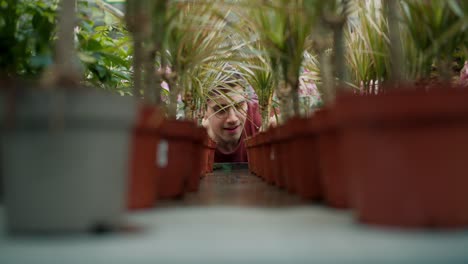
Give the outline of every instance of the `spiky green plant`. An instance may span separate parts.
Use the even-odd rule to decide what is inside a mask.
[[[278,86],[274,82],[278,80],[274,76],[271,63],[266,55],[264,51],[258,50],[254,46],[250,46],[251,49],[249,53],[245,54],[246,58],[245,62],[237,65],[239,70],[257,95],[260,111],[262,118],[262,130],[266,130],[269,125],[269,120],[274,90],[274,87]]]
[[[292,1],[282,0],[280,1],[251,1],[245,4],[250,10],[248,17],[251,18],[251,27],[257,36],[256,36],[267,51],[271,66],[274,76],[278,78],[275,82],[277,86],[276,92],[281,102],[281,110],[282,116],[286,119],[292,114],[299,114],[299,108],[298,92],[299,86],[299,76],[303,58],[303,53],[306,48],[306,41],[315,22],[315,9],[311,6],[318,1],[304,1],[298,0]],[[292,108],[287,103],[292,101],[293,103]]]
[[[452,55],[456,48],[466,41],[466,24],[454,10],[454,5],[459,4],[459,1],[450,1],[428,0],[424,1],[410,0],[402,0],[402,10],[403,20],[405,25],[404,29],[408,38],[404,41],[411,45],[405,47],[411,57],[405,56],[410,59],[409,66],[414,65],[410,70],[413,78],[417,79],[430,77],[432,65],[435,62],[437,66],[439,75],[445,80],[450,80],[450,73],[449,68]]]
[[[196,72],[196,67],[202,64],[219,61],[225,59],[232,51],[233,47],[226,42],[226,34],[227,14],[221,15],[213,1],[194,2],[192,1],[172,1],[169,7],[169,16],[171,19],[167,29],[165,47],[168,51],[166,59],[172,70],[172,74],[165,77],[171,89],[171,97],[169,109],[169,115],[174,116],[176,108],[176,99],[178,95],[183,93],[183,98],[189,118],[193,117],[194,106],[194,98],[200,95],[193,87],[189,81],[192,79],[190,75]]]
[[[388,23],[381,7],[376,5],[373,1],[368,4],[359,0],[356,12],[357,20],[351,22],[351,26],[346,33],[346,40],[348,44],[347,59],[347,64],[349,67],[351,75],[351,81],[354,85],[360,87],[365,93],[375,93],[380,86],[389,78],[390,63],[390,41],[388,35]]]

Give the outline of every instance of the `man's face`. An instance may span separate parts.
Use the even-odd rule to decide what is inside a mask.
[[[247,109],[247,103],[245,97],[241,94],[242,90],[239,86],[239,88],[227,93],[227,94],[218,96],[210,100],[207,104],[206,116],[208,123],[208,129],[210,134],[214,140],[221,144],[236,143],[238,142],[242,133],[245,124]]]

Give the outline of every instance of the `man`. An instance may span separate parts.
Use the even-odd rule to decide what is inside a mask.
[[[259,111],[258,103],[254,101],[249,101],[245,93],[245,88],[237,83],[230,83],[225,87],[217,87],[210,91],[207,102],[207,107],[203,121],[203,124],[207,129],[209,135],[217,144],[214,161],[217,162],[247,162],[247,153],[244,140],[258,132],[261,125],[261,117]]]

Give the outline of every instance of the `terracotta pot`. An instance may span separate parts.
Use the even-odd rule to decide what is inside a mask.
[[[297,117],[290,120],[290,127],[293,138],[291,142],[292,146],[291,147],[292,150],[291,155],[293,160],[291,163],[293,167],[292,172],[293,184],[295,184],[295,189],[299,196],[304,199],[316,199],[320,197],[319,173],[318,164],[317,133],[316,124],[311,119],[303,118],[297,118]]]
[[[249,167],[251,167],[251,173],[258,176],[258,137],[259,136],[255,135],[250,138],[249,139],[249,150],[250,148],[248,159]]]
[[[191,174],[189,178],[186,186],[186,190],[190,192],[194,192],[198,191],[201,176],[201,172],[204,165],[203,160],[203,142],[206,134],[206,130],[204,128],[196,127],[195,123],[192,130],[193,150],[193,156],[192,154],[193,166],[191,172]]]
[[[252,162],[253,158],[253,154],[252,151],[253,145],[252,143],[253,141],[251,137],[248,138],[244,140],[247,152],[248,166],[249,172],[251,172],[252,174],[253,168]]]
[[[268,129],[269,139],[268,146],[269,144],[268,163],[268,172],[270,180],[273,185],[279,186],[280,178],[279,180],[281,169],[281,164],[279,163],[278,154],[278,150],[277,135],[278,131],[277,127],[272,127]]]
[[[128,209],[139,209],[153,207],[157,199],[157,194],[158,171],[155,166],[157,145],[159,141],[159,129],[164,117],[162,111],[154,106],[142,105],[139,109],[139,114],[137,122],[133,132],[133,138],[131,148],[132,154],[131,159],[129,184]]]
[[[274,152],[272,152],[272,144],[271,140],[272,136],[272,130],[267,130],[265,133],[265,140],[263,145],[264,147],[264,155],[265,153],[264,160],[264,169],[265,177],[268,183],[270,184],[274,184],[274,181],[272,167],[272,159],[274,159]]]
[[[419,89],[411,89],[391,90],[384,94],[369,96],[343,96],[338,99],[337,107],[340,120],[343,124],[343,145],[346,169],[352,179],[352,200],[359,220],[365,223],[405,227],[468,227],[468,168],[465,155],[468,148],[468,91],[464,89],[456,89],[448,87],[426,91]]]
[[[209,172],[208,165],[209,167],[208,161],[209,163],[209,153],[210,155],[208,144],[208,135],[206,129],[203,129],[202,148],[202,156],[200,172],[201,173],[201,177],[204,177]]]
[[[173,198],[182,196],[184,193],[186,185],[193,174],[194,165],[193,158],[194,152],[193,135],[195,124],[190,121],[167,120],[162,124],[160,132],[161,136],[157,149],[157,160],[156,164],[159,171],[160,181],[158,192],[159,197],[164,198]]]
[[[282,125],[275,128],[275,132],[273,137],[274,143],[275,153],[276,159],[273,165],[273,174],[277,181],[277,186],[280,188],[286,188],[286,184],[285,171],[289,168],[289,164],[285,161],[285,157],[290,154],[285,143],[286,138],[287,140],[287,127]]]
[[[350,204],[349,200],[348,179],[348,175],[347,170],[344,169],[344,160],[341,143],[342,141],[342,136],[339,132],[335,115],[332,109],[327,108],[323,108],[315,113],[312,118],[314,123],[316,123],[318,131],[318,138],[317,145],[319,153],[319,168],[320,180],[322,187],[322,193],[325,203],[330,206],[336,208],[349,208]]]
[[[262,132],[258,134],[258,146],[259,170],[258,174],[263,180],[267,181],[266,174],[267,159],[266,142],[266,132]]]
[[[291,180],[290,176],[292,168],[291,159],[291,155],[292,151],[291,146],[291,132],[290,128],[289,123],[285,123],[280,131],[279,139],[280,143],[280,151],[282,154],[280,155],[281,169],[281,184],[283,184],[285,189],[290,192],[294,192],[294,185]],[[291,182],[290,186],[287,184]]]
[[[208,136],[208,159],[207,168],[208,172],[213,172],[213,168],[215,153],[217,147],[217,143],[210,138]]]

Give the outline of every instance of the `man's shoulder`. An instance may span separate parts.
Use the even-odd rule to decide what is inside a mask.
[[[251,131],[249,131],[248,136],[250,136],[254,134],[259,131],[259,129],[261,126],[261,116],[259,108],[259,105],[257,101],[252,101],[248,102],[248,122],[251,127]]]

